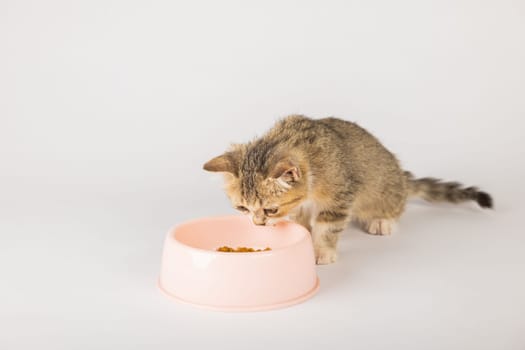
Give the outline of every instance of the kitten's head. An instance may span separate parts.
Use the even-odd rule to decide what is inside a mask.
[[[297,157],[287,152],[278,152],[260,144],[236,145],[229,151],[205,163],[203,168],[208,171],[225,173],[225,190],[234,208],[246,214],[250,214],[254,223],[258,225],[273,224],[284,219],[293,209],[306,199],[308,190],[306,169]]]

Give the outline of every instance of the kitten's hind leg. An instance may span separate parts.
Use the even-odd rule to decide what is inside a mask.
[[[401,191],[381,192],[381,197],[369,195],[360,197],[354,204],[352,208],[353,215],[356,221],[362,224],[363,228],[367,233],[375,235],[390,235],[397,220],[403,212],[406,200],[406,193]]]
[[[340,210],[334,211],[321,211],[316,218],[312,231],[312,235],[315,253],[316,261],[317,264],[329,264],[335,262],[337,258],[337,242],[340,234],[346,227],[350,219],[348,211]]]

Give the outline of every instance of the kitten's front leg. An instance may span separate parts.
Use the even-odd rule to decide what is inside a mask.
[[[306,228],[309,232],[312,232],[312,229],[310,221],[311,221],[311,215],[309,211],[305,208],[301,207],[290,215],[290,219]]]
[[[315,254],[317,264],[329,264],[335,262],[337,258],[337,242],[340,234],[346,227],[350,219],[348,211],[339,209],[337,210],[326,210],[319,213],[315,221],[312,231],[312,235]]]

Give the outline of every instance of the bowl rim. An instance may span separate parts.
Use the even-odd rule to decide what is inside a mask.
[[[185,248],[203,253],[209,254],[215,256],[237,256],[241,257],[246,256],[251,256],[252,254],[263,255],[269,255],[284,251],[302,243],[310,237],[310,233],[306,228],[299,224],[289,220],[275,224],[277,225],[283,223],[288,225],[297,226],[304,233],[303,237],[292,244],[279,248],[268,251],[248,252],[251,254],[235,252],[223,252],[194,247],[182,242],[175,237],[176,232],[180,227],[202,221],[208,219],[213,219],[240,218],[245,217],[242,215],[228,214],[230,215],[217,215],[198,218],[188,220],[175,225],[170,228],[165,239],[170,239],[176,244]]]

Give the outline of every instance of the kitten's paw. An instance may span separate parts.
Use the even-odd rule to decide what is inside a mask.
[[[321,265],[329,264],[334,263],[337,259],[337,253],[335,249],[334,248],[320,247],[315,249],[316,264]]]
[[[369,234],[378,235],[390,235],[392,231],[393,222],[391,220],[385,219],[374,219],[376,220],[371,220],[366,227],[366,229]]]

